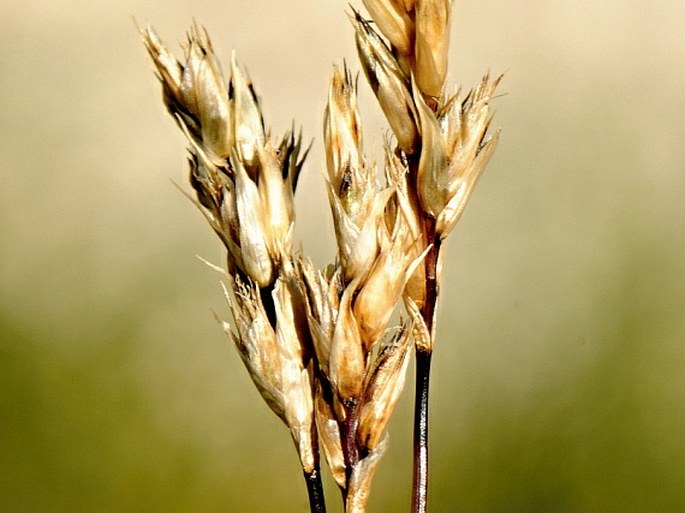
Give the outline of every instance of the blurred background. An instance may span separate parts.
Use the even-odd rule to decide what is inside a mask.
[[[295,122],[315,142],[297,195],[298,239],[319,266],[333,260],[334,249],[322,178],[321,122],[331,66],[343,58],[358,70],[346,1],[166,1],[74,2],[29,0],[4,4],[0,18],[0,506],[2,512],[305,512],[307,502],[294,449],[286,431],[262,402],[210,310],[228,317],[216,274],[195,258],[196,253],[218,264],[223,260],[219,243],[194,207],[170,183],[186,184],[185,140],[161,105],[160,89],[133,23],[151,23],[174,50],[194,18],[209,30],[219,57],[227,64],[232,48],[249,71],[262,98],[267,123],[280,135]],[[448,241],[433,374],[430,507],[432,512],[685,512],[685,251],[685,92],[685,4],[680,0],[638,1],[457,1],[449,82],[471,88],[486,71],[507,73],[494,108],[504,136],[465,214]],[[412,374],[390,428],[390,447],[375,479],[369,512],[409,511]],[[368,87],[360,81],[367,148],[380,147],[385,127]],[[337,494],[326,476],[330,511],[340,511]]]

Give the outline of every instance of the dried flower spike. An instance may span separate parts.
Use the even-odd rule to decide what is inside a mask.
[[[289,429],[305,476],[312,513],[326,513],[319,467],[319,445],[342,494],[346,513],[365,513],[374,473],[387,444],[385,430],[403,387],[413,338],[416,355],[415,459],[412,512],[426,512],[427,488],[428,381],[435,338],[435,320],[443,257],[440,244],[457,222],[498,141],[499,132],[488,135],[492,116],[489,103],[500,80],[487,77],[469,95],[445,97],[452,0],[362,0],[374,21],[367,21],[353,8],[352,22],[360,64],[394,135],[396,148],[386,139],[383,170],[364,155],[362,122],[357,103],[357,84],[346,64],[333,70],[324,117],[328,197],[335,229],[338,259],[324,271],[317,270],[306,257],[293,257],[294,194],[307,149],[302,152],[301,136],[291,131],[273,142],[251,80],[232,55],[227,82],[206,31],[193,24],[183,46],[183,60],[175,59],[150,27],[140,32],[162,86],[165,106],[188,139],[190,178],[195,203],[226,248],[228,287],[224,289],[233,323],[222,323],[264,401]],[[411,322],[395,328],[388,325],[402,296]]]

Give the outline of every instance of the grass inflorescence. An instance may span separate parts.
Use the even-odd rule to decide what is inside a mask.
[[[227,81],[206,31],[193,24],[183,46],[183,59],[178,59],[166,48],[151,26],[140,32],[162,85],[164,104],[189,141],[189,180],[194,192],[193,200],[227,250],[225,294],[232,320],[222,323],[265,402],[289,429],[302,466],[312,512],[326,511],[320,469],[321,453],[341,492],[346,513],[364,513],[375,471],[387,444],[385,429],[402,391],[411,350],[415,346],[417,366],[413,497],[412,512],[426,512],[428,473],[428,390],[431,356],[435,341],[435,318],[443,259],[442,242],[457,222],[496,145],[500,131],[490,135],[490,101],[499,81],[486,76],[472,92],[447,95],[445,86],[452,2],[448,0],[363,0],[371,19],[354,10],[350,16],[361,66],[394,135],[385,142],[382,170],[364,154],[363,125],[357,102],[357,82],[346,64],[333,68],[323,126],[326,161],[326,188],[335,228],[337,259],[332,265],[320,270],[304,255],[293,252],[294,200],[298,179],[308,152],[294,130],[274,139],[266,125],[254,86],[233,55]],[[407,319],[395,327],[390,324],[399,303],[403,301]]]

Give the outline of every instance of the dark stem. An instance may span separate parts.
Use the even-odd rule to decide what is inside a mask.
[[[421,310],[422,316],[432,337],[434,329],[433,325],[439,292],[439,286],[437,274],[437,269],[441,244],[441,238],[435,234],[435,220],[428,218],[425,222],[425,229],[426,245],[432,244],[431,248],[424,259],[426,286],[426,293],[424,303]]]
[[[427,509],[428,471],[428,409],[430,366],[432,353],[428,351],[417,350],[416,357],[416,384],[414,430],[414,454],[413,480],[412,513],[425,513]]]
[[[425,258],[424,263],[426,286],[424,302],[421,313],[429,333],[431,347],[417,347],[416,356],[416,373],[414,423],[414,449],[412,513],[426,513],[427,509],[428,476],[429,464],[428,440],[429,392],[430,370],[434,332],[434,322],[439,290],[437,271],[441,239],[435,235],[435,221],[431,219],[425,219],[424,232],[426,244],[432,244],[431,248]]]
[[[326,513],[326,509],[323,489],[319,464],[317,462],[312,472],[310,473],[304,471],[304,477],[306,482],[309,499],[310,509],[310,513]]]

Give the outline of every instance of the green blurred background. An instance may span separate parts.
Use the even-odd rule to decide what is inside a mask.
[[[222,262],[221,247],[201,217],[169,181],[186,182],[185,141],[161,106],[159,87],[132,21],[153,23],[167,43],[175,47],[194,17],[208,29],[224,64],[234,48],[257,84],[269,125],[280,134],[295,120],[316,141],[299,189],[297,239],[320,266],[333,259],[333,243],[322,183],[321,121],[331,64],[344,58],[358,70],[345,2],[252,0],[235,2],[27,1],[3,5],[0,25],[0,512],[302,512],[308,509],[296,459],[288,434],[262,402],[209,310],[227,315],[216,275],[194,257]],[[450,82],[472,87],[486,70],[507,73],[496,106],[496,124],[503,127],[502,141],[463,219],[448,241],[433,380],[431,512],[685,512],[685,211],[685,93],[685,4],[681,1],[457,1],[454,25]],[[391,444],[375,480],[369,512],[409,511],[412,376],[390,428]],[[380,146],[385,125],[365,83],[360,86],[368,147]],[[327,477],[330,511],[338,511],[338,498]]]

